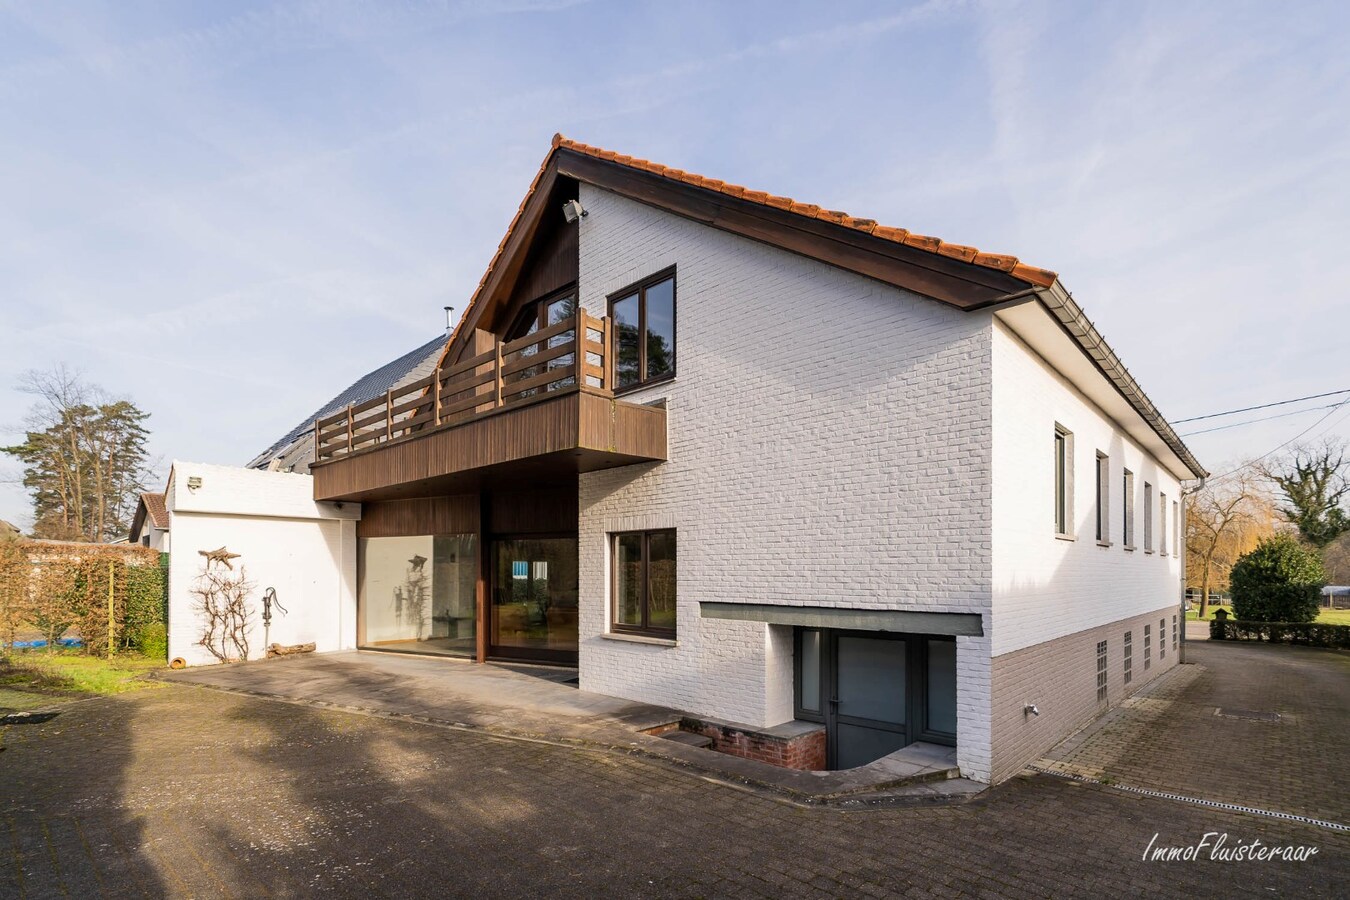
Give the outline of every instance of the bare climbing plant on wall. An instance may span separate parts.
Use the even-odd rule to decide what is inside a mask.
[[[191,591],[197,611],[202,620],[203,634],[197,643],[223,663],[249,659],[248,635],[252,616],[248,600],[255,586],[247,577],[246,571],[242,563],[236,574],[228,561],[223,561],[216,555],[224,552],[223,548],[210,554],[202,553],[207,558],[202,571],[195,581]],[[238,558],[230,554],[229,559]]]

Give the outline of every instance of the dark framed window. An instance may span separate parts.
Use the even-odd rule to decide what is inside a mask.
[[[1145,670],[1149,669],[1151,665],[1151,625],[1144,625],[1144,635],[1143,650],[1144,666]]]
[[[1131,684],[1132,679],[1132,631],[1125,631],[1124,638],[1123,676],[1125,685]]]
[[[670,268],[609,296],[609,314],[614,328],[615,388],[621,390],[673,378],[676,370],[675,303],[675,272]]]
[[[673,638],[676,632],[676,532],[672,529],[619,533],[612,535],[613,583],[612,629],[616,632]]]
[[[576,314],[576,292],[570,288],[524,305],[503,340],[508,342],[524,338],[541,330],[560,323]],[[574,354],[567,353],[548,360],[543,364],[525,367],[505,377],[507,383],[525,381],[556,369],[572,370],[575,366]],[[541,342],[527,346],[515,352],[522,359],[538,355],[575,340],[575,329],[570,329]],[[565,377],[548,385],[548,390],[557,390],[575,384],[575,377]],[[520,393],[522,398],[536,395],[541,390],[536,388]],[[514,357],[505,362],[514,362]]]

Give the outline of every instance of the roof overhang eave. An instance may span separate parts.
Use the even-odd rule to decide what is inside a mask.
[[[1056,364],[1053,340],[1034,327],[1034,316],[1041,315],[1053,322],[1061,336],[1071,343],[1128,406],[1130,413],[1152,433],[1156,441],[1142,440],[1162,460],[1172,462],[1169,466],[1181,480],[1202,479],[1209,474],[1159,411],[1061,282],[1057,279],[1050,287],[1034,287],[1007,298],[1005,302],[988,306],[998,318],[1052,365]],[[1081,379],[1054,366],[1082,391]]]

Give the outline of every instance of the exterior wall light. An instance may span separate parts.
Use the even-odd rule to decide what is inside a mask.
[[[578,200],[572,199],[566,201],[563,205],[563,214],[565,219],[568,224],[572,224],[576,222],[581,218],[589,214]]]
[[[202,480],[200,476],[190,476],[187,481],[187,486],[190,492],[194,492],[202,487]]]
[[[1039,708],[1034,704],[1028,703],[1024,705],[1024,715],[1039,716]]]

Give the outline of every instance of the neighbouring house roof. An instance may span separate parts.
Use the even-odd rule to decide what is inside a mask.
[[[0,536],[9,535],[11,534],[16,535],[21,533],[19,528],[4,520],[0,520]]]
[[[449,362],[467,353],[471,337],[489,308],[507,298],[524,254],[551,197],[556,200],[560,181],[568,179],[590,184],[714,227],[847,269],[970,312],[1017,302],[1037,302],[1175,457],[1197,478],[1208,474],[1150,400],[1060,282],[1056,272],[1023,263],[1015,256],[992,253],[806,203],[577,142],[557,134],[440,358]]]
[[[357,404],[385,394],[389,389],[431,374],[446,342],[446,337],[441,335],[398,358],[375,369],[353,383],[297,425],[247,464],[247,468],[267,468],[273,460],[287,457],[285,468],[306,468],[312,453],[311,441],[314,421],[352,404]]]
[[[133,543],[138,542],[148,526],[167,531],[169,529],[169,517],[165,502],[165,493],[142,492],[131,523],[128,540]]]

